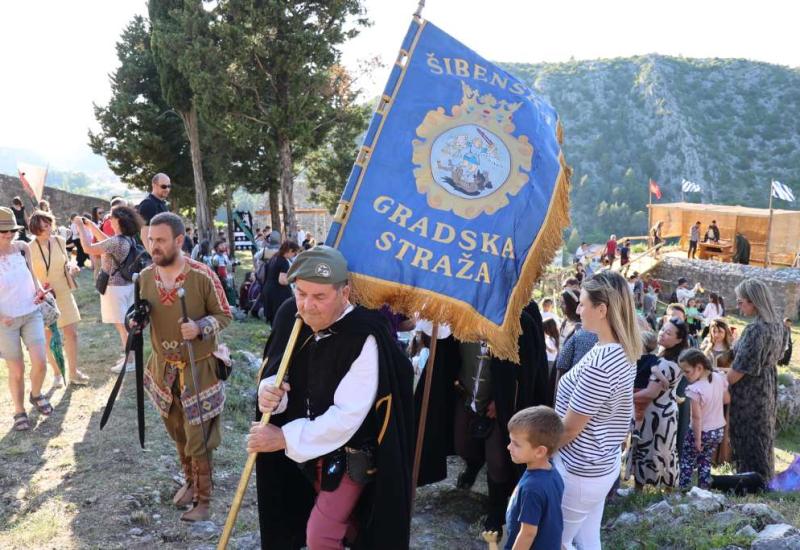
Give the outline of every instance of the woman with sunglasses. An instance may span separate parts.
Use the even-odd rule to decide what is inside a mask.
[[[33,274],[30,262],[30,248],[25,241],[14,241],[21,227],[17,222],[11,209],[0,206],[0,298],[0,359],[4,360],[8,369],[9,387],[14,408],[13,431],[29,430],[31,425],[25,410],[24,400],[25,384],[24,379],[25,367],[22,348],[23,342],[28,350],[31,366],[31,391],[29,400],[43,416],[52,414],[53,408],[41,391],[46,369],[45,335],[42,316],[38,308],[44,294],[38,281]]]
[[[621,462],[620,447],[628,432],[633,414],[633,385],[636,372],[635,364],[642,352],[641,338],[631,292],[624,278],[615,271],[604,271],[584,282],[579,301],[579,312],[584,329],[596,333],[599,342],[570,370],[561,378],[557,393],[555,409],[564,422],[564,433],[553,461],[564,482],[562,547],[571,550],[576,542],[584,550],[600,549],[600,529],[606,496],[619,476]]]
[[[658,343],[661,348],[658,364],[653,368],[647,387],[634,393],[634,401],[638,407],[648,406],[645,410],[638,441],[633,450],[635,486],[640,491],[645,484],[668,489],[676,488],[679,480],[679,465],[677,447],[679,412],[677,389],[682,376],[677,360],[681,352],[688,347],[688,330],[685,321],[675,316],[665,321],[658,335]]]
[[[769,289],[761,280],[747,278],[736,287],[737,306],[743,316],[756,318],[744,330],[734,346],[735,357],[731,369],[727,374],[731,396],[730,419],[730,437],[734,464],[739,472],[758,472],[767,483],[774,475],[774,450],[777,385],[777,364],[785,347],[785,336],[781,320]]]

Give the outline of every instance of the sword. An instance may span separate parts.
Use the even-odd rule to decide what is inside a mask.
[[[202,406],[200,400],[200,390],[199,381],[197,375],[193,346],[191,340],[183,340],[188,353],[192,379],[195,390],[195,397],[200,417],[200,421],[203,434],[203,443],[206,456],[210,461],[210,456],[207,446],[208,434],[203,415]],[[183,322],[185,323],[189,321],[185,299],[185,289],[180,288],[177,293],[181,303]]]
[[[132,348],[134,352],[135,366],[136,391],[137,413],[137,420],[138,434],[141,448],[144,448],[145,428],[144,403],[144,397],[143,374],[144,370],[143,359],[143,327],[139,322],[142,312],[138,310],[141,306],[140,286],[138,273],[133,275],[134,287],[134,319],[136,323],[133,329],[133,337]]]

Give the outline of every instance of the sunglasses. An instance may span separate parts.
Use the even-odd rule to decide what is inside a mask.
[[[163,190],[166,190],[171,188],[171,185],[166,185],[162,184],[158,186]]]
[[[15,233],[19,230],[0,230],[0,234]]]
[[[673,317],[669,319],[669,323],[670,323],[676,326],[681,326],[685,324],[685,322],[681,319],[677,317]]]

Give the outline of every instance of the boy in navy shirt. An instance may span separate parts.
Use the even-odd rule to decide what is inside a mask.
[[[564,487],[562,478],[550,462],[550,458],[555,451],[563,431],[563,423],[553,409],[542,405],[521,410],[512,417],[508,424],[510,443],[508,447],[513,463],[524,464],[528,467],[520,480],[509,502],[506,518],[508,534],[505,550],[560,550],[563,525],[561,504]]]

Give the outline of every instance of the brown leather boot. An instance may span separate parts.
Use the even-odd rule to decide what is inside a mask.
[[[181,488],[178,489],[173,498],[173,503],[177,506],[175,507],[183,508],[193,503],[194,493],[192,458],[188,456],[186,456],[182,449],[178,449],[179,457],[184,473],[185,481]]]
[[[181,515],[181,520],[190,522],[207,520],[210,516],[210,502],[212,490],[212,476],[211,461],[205,458],[196,458],[192,458],[194,493],[194,505],[192,509],[185,512]]]

